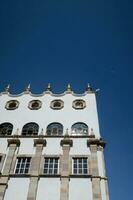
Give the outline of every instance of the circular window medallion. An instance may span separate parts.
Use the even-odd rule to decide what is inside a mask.
[[[51,103],[50,107],[53,109],[57,109],[55,110],[62,109],[64,106],[64,102],[61,100],[53,100]]]
[[[16,100],[11,100],[7,102],[5,107],[7,107],[5,108],[9,110],[13,110],[17,108],[18,108],[19,104],[20,103]]]
[[[42,102],[39,100],[32,100],[31,102],[30,100],[28,107],[32,110],[37,110],[41,108]]]
[[[86,102],[85,101],[81,99],[76,99],[78,100],[73,101],[73,106],[72,104],[73,108],[78,109],[84,109],[86,106]]]

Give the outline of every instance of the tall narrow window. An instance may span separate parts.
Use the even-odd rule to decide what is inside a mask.
[[[60,159],[56,158],[45,158],[44,167],[44,174],[57,174],[58,172],[58,160]]]
[[[29,123],[25,125],[24,126],[22,130],[22,135],[25,135],[27,136],[30,135],[28,136],[33,135],[37,135],[38,133],[39,128],[38,124],[34,123]]]
[[[80,123],[76,123],[73,125],[72,126],[71,130],[72,128],[72,134],[75,135],[87,135],[88,133],[88,126],[84,123],[78,122]]]
[[[47,128],[47,135],[62,135],[63,133],[63,125],[59,123],[51,123],[53,124],[49,124]]]
[[[88,169],[87,158],[73,158],[73,174],[82,175],[83,175],[88,173]]]
[[[4,124],[0,124],[0,135],[11,135],[13,129],[13,125],[10,123],[2,123]]]
[[[18,159],[17,157],[17,162],[15,172],[17,174],[27,174],[29,171],[31,159],[31,157],[19,157]]]

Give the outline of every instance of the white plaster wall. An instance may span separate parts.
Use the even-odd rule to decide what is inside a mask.
[[[100,184],[101,186],[101,190],[102,200],[107,200],[106,193],[105,184],[105,180],[101,180]]]
[[[50,200],[59,200],[60,198],[60,179],[58,178],[40,178],[38,185],[37,196],[36,200],[43,200],[45,199]]]
[[[90,154],[90,150],[87,146],[87,139],[85,138],[80,139],[82,138],[72,138],[73,142],[73,147],[71,147],[70,151],[70,155],[89,155]]]
[[[58,154],[56,155],[62,154],[62,146],[61,148],[60,143],[61,139],[59,138],[46,138],[47,144],[46,143],[46,147],[43,148],[43,154]]]
[[[104,171],[103,161],[102,156],[102,152],[101,151],[97,151],[98,162],[99,176],[103,176],[101,177],[105,176]]]
[[[19,149],[19,154],[34,154],[35,152],[34,142],[32,138],[21,138],[20,141],[21,143]]]
[[[27,198],[29,183],[29,178],[10,178],[9,182],[8,183],[8,187],[6,191],[4,200],[26,200]]]
[[[8,145],[7,142],[7,138],[0,138],[0,153],[6,154],[8,150],[7,145]]]
[[[59,122],[63,124],[64,126],[64,133],[68,127],[70,133],[71,127],[74,123],[78,122],[82,122],[86,123],[89,127],[89,131],[92,127],[97,137],[99,137],[99,129],[96,104],[95,95],[96,94],[89,94],[82,96],[74,96],[71,94],[67,94],[63,96],[59,97],[51,96],[53,95],[45,94],[44,96],[34,97],[28,94],[24,94],[24,95],[16,97],[9,97],[8,95],[4,95],[0,96],[0,112],[2,117],[0,119],[0,123],[7,122],[11,122],[14,126],[14,133],[18,127],[20,131],[20,133],[24,124],[28,123],[29,122],[35,122],[39,124],[40,126],[40,131],[42,127],[45,131],[48,124],[54,122]],[[82,110],[76,110],[72,108],[72,101],[76,99],[82,99],[86,101],[86,108]],[[28,107],[29,100],[30,101],[34,99],[38,99],[42,101],[43,102],[42,107],[41,109],[37,110],[30,110]],[[50,102],[55,99],[60,99],[64,101],[64,108],[60,110],[54,110],[50,108]],[[13,99],[17,99],[20,103],[18,109],[14,110],[6,110],[5,107],[6,102]]]
[[[92,200],[92,184],[90,179],[88,178],[71,178],[69,184],[69,200]],[[76,189],[75,187],[76,185]]]

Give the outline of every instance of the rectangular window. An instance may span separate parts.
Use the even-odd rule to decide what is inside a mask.
[[[17,159],[17,164],[16,165],[15,174],[27,174],[29,171],[31,159],[31,157],[20,157],[18,158]]]
[[[80,174],[82,175],[87,174],[88,174],[88,167],[87,158],[73,158],[73,174],[81,175]]]
[[[44,167],[44,172],[43,170],[44,174],[58,174],[58,163],[59,159],[57,158],[45,158]]]

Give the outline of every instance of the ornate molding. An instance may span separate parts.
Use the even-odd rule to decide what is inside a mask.
[[[73,141],[71,140],[69,135],[68,134],[68,130],[67,128],[66,133],[64,137],[62,141],[61,139],[60,145],[62,146],[65,145],[69,145],[71,148],[73,145]]]
[[[34,147],[37,145],[41,145],[46,146],[47,143],[45,139],[41,138],[37,138],[39,139],[34,139]]]
[[[87,140],[87,146],[89,147],[91,145],[95,145],[100,146],[104,148],[106,144],[106,142],[104,140],[100,139],[91,138]]]
[[[9,139],[7,140],[8,144],[8,147],[13,144],[16,144],[17,147],[21,146],[20,145],[20,140],[17,138],[11,138],[13,139]]]

